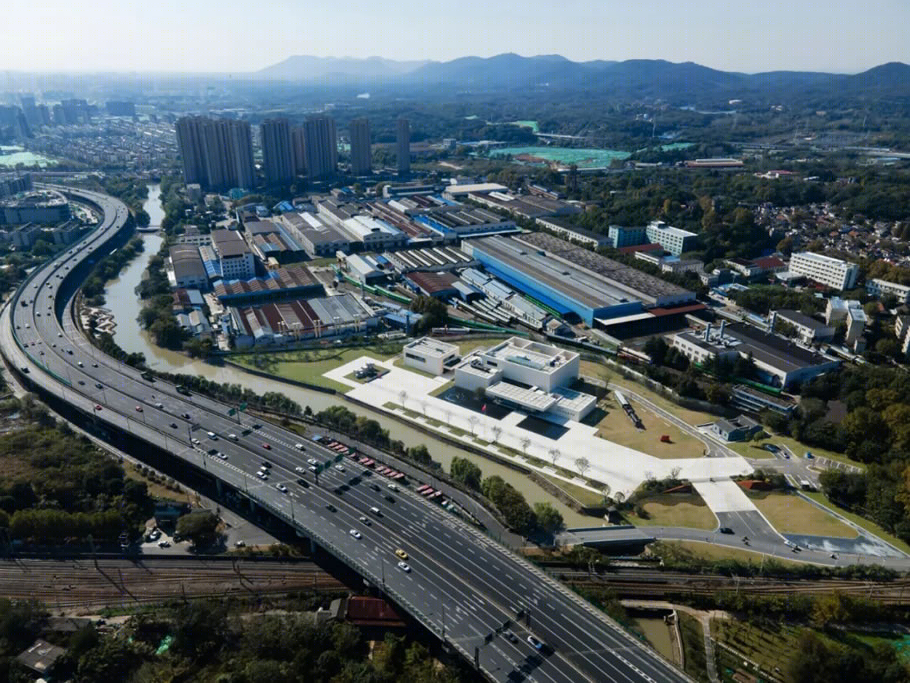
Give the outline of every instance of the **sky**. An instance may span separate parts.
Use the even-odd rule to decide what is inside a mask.
[[[130,0],[34,0],[8,3],[4,12],[4,35],[0,49],[0,70],[35,71],[100,71],[251,72],[276,63],[292,55],[447,60],[469,55],[490,56],[508,51],[524,55],[559,54],[573,60],[665,59],[673,62],[692,61],[717,69],[748,72],[790,70],[855,73],[888,61],[910,61],[906,32],[910,22],[910,0],[562,0],[499,0],[233,0],[153,0],[139,4]]]

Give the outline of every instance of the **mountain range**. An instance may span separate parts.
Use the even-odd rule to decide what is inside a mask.
[[[444,86],[470,91],[537,88],[593,90],[611,94],[661,97],[700,94],[740,96],[757,92],[786,94],[790,92],[840,92],[853,95],[870,94],[910,97],[910,66],[899,62],[888,63],[854,75],[815,72],[779,71],[750,74],[717,70],[691,62],[675,63],[662,60],[591,61],[575,62],[559,55],[521,56],[511,52],[487,58],[469,56],[447,61],[398,61],[374,57],[365,59],[294,56],[252,74],[253,78],[297,82],[318,81],[366,86],[390,85],[427,87]]]

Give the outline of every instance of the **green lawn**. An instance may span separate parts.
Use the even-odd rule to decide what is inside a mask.
[[[716,517],[703,501],[699,495],[694,494],[654,494],[635,502],[643,507],[648,517],[642,518],[630,513],[627,518],[631,523],[637,526],[666,526],[691,528],[711,530],[716,528],[718,524]]]
[[[546,475],[542,475],[554,485],[561,489],[576,500],[584,505],[591,506],[597,506],[602,505],[604,500],[602,495],[568,482]]]
[[[704,647],[704,636],[702,627],[699,621],[693,616],[683,612],[678,612],[679,625],[683,648],[686,673],[699,681],[707,681],[706,655]]]
[[[684,458],[698,458],[704,456],[705,444],[699,440],[659,417],[645,406],[639,403],[635,405],[636,411],[647,429],[639,431],[631,422],[626,414],[613,398],[609,397],[600,402],[604,416],[597,422],[597,436],[608,441],[663,459]],[[667,443],[660,440],[662,435],[668,436],[671,440]]]
[[[380,347],[359,347],[355,348],[301,350],[265,353],[240,354],[229,357],[234,363],[274,375],[279,378],[284,378],[307,383],[312,385],[335,389],[343,394],[352,388],[324,377],[324,373],[358,358],[365,357],[378,361],[383,361],[396,356],[399,350],[392,351],[395,347],[386,348]]]
[[[699,558],[707,561],[732,560],[758,565],[762,563],[763,554],[751,551],[714,545],[707,542],[693,541],[677,541],[669,540],[658,542],[649,546],[650,550],[659,556]],[[791,560],[786,560],[775,557],[767,556],[768,560],[787,566],[797,566],[803,563]]]
[[[747,494],[750,499],[776,530],[782,533],[815,535],[848,538],[856,538],[857,534],[854,529],[846,525],[832,515],[817,507],[793,493],[773,492],[757,492]]]
[[[803,494],[832,510],[864,529],[883,539],[905,553],[910,554],[910,545],[886,531],[881,527],[873,522],[861,516],[838,507],[829,501],[823,493],[819,492],[808,492]]]

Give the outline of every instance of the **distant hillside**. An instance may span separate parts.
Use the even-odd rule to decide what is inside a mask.
[[[295,56],[255,73],[258,78],[298,81],[328,80],[361,84],[394,85],[425,88],[447,87],[476,92],[539,88],[585,90],[611,95],[629,97],[688,98],[696,95],[733,98],[747,96],[789,97],[798,94],[870,96],[910,96],[910,66],[896,62],[882,65],[856,75],[787,71],[747,74],[717,70],[691,62],[675,63],[662,60],[645,60],[573,62],[559,55],[521,56],[511,52],[487,58],[468,56],[445,62],[423,61],[397,61],[374,57],[365,59]]]

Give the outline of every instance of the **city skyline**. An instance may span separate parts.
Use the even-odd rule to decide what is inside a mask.
[[[249,6],[233,0],[221,2],[215,12],[209,3],[165,0],[140,14],[128,3],[100,0],[91,4],[54,2],[8,8],[8,26],[42,26],[42,31],[14,31],[7,38],[3,70],[51,72],[123,72],[252,73],[295,55],[447,61],[464,56],[488,57],[510,51],[524,55],[560,54],[574,61],[644,59],[696,62],[715,69],[751,73],[784,69],[855,73],[888,61],[909,61],[901,30],[910,22],[910,6],[898,0],[875,0],[860,7],[845,0],[832,0],[820,13],[817,3],[771,0],[756,7],[738,7],[715,0],[673,4],[650,0],[631,6],[610,0],[599,3],[567,0],[556,17],[550,4],[535,0],[526,3],[520,16],[512,9],[466,0],[452,13],[409,0],[381,10],[360,1],[341,5],[315,0],[304,7],[285,0],[267,2],[267,14],[281,22],[249,22]],[[236,26],[244,26],[243,51],[236,50]],[[105,41],[84,41],[81,36],[103,30]]]

